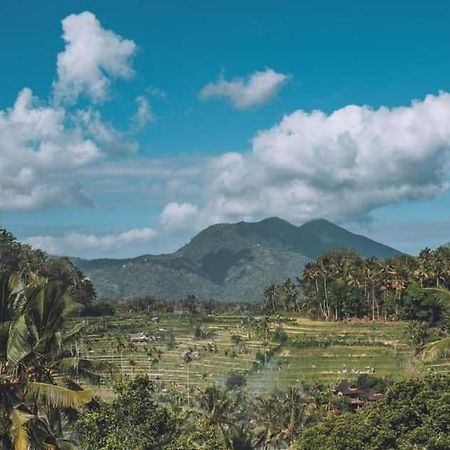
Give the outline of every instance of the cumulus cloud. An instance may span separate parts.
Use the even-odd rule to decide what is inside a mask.
[[[0,111],[0,210],[22,210],[75,204],[92,205],[92,201],[83,191],[74,175],[76,171],[96,163],[111,153],[136,153],[138,146],[131,133],[119,131],[103,120],[100,111],[85,102],[82,109],[73,103],[67,104],[63,101],[76,102],[81,92],[85,92],[89,99],[100,100],[105,98],[111,77],[127,77],[131,75],[130,59],[136,47],[132,41],[125,40],[111,31],[103,29],[93,14],[86,12],[76,15],[72,15],[63,20],[63,36],[66,41],[65,50],[58,55],[58,79],[54,86],[54,94],[57,101],[44,102],[35,96],[29,87],[20,91],[13,106]],[[150,111],[142,104],[139,111],[140,121],[144,120]]]
[[[277,93],[283,84],[287,81],[289,77],[283,73],[278,73],[272,69],[268,68],[263,71],[257,71],[245,78],[236,78],[231,81],[227,81],[222,77],[216,82],[207,84],[200,92],[200,99],[219,98],[225,98],[229,100],[235,108],[243,110],[259,106],[271,100]]]
[[[198,213],[203,226],[214,222],[258,218],[275,215],[300,223],[313,218],[324,217],[334,220],[357,220],[368,217],[371,211],[381,206],[410,200],[434,198],[447,189],[450,164],[450,94],[444,92],[437,95],[429,95],[422,101],[414,101],[407,107],[373,109],[367,106],[347,106],[328,114],[321,111],[306,112],[299,110],[287,115],[272,128],[260,131],[252,140],[252,151],[245,153],[227,153],[211,160],[203,178],[204,187]]]
[[[115,234],[100,235],[88,234],[84,234],[75,232],[67,234],[61,237],[57,237],[45,235],[30,236],[26,241],[32,246],[43,250],[51,254],[72,255],[84,250],[111,250],[125,245],[129,245],[139,243],[144,243],[152,240],[157,236],[157,232],[151,228],[138,228]]]
[[[186,202],[182,203],[173,202],[166,205],[163,210],[161,216],[161,222],[164,230],[170,233],[182,231],[192,228],[196,229],[196,224],[198,217],[198,210],[197,206]]]
[[[49,182],[52,174],[65,170],[73,170],[101,159],[101,152],[94,141],[81,134],[77,127],[66,127],[67,115],[64,109],[45,106],[34,96],[31,90],[26,88],[20,92],[14,105],[6,110],[0,111],[0,209],[30,209],[55,204],[66,203],[79,197],[73,187],[67,188]]]
[[[104,100],[107,96],[111,78],[129,78],[133,73],[131,66],[131,60],[137,49],[136,44],[131,40],[125,39],[112,31],[103,28],[93,13],[87,11],[80,14],[73,14],[62,20],[63,33],[62,37],[66,43],[64,51],[58,54],[57,67],[58,77],[54,85],[55,100],[74,103],[80,94],[84,93],[96,102]]]

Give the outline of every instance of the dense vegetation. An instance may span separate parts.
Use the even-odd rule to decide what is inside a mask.
[[[92,299],[93,290],[78,270],[67,261],[47,261],[43,254],[19,243],[9,233],[2,231],[0,237],[0,448],[20,450],[50,448],[65,448],[67,443],[71,441],[71,426],[77,416],[77,408],[91,401],[93,395],[82,388],[78,380],[87,379],[91,381],[97,379],[98,365],[80,357],[77,346],[80,330],[77,326],[69,329],[64,328],[66,318]]]
[[[441,372],[395,382],[369,373],[349,373],[362,399],[356,411],[352,399],[336,391],[334,382],[296,380],[280,388],[278,378],[282,368],[281,349],[289,350],[282,358],[298,359],[290,352],[324,348],[328,359],[341,349],[348,362],[356,347],[389,349],[399,355],[399,340],[379,341],[372,335],[379,330],[364,323],[352,324],[352,328],[366,327],[364,337],[355,338],[347,333],[331,335],[332,319],[367,317],[377,320],[398,317],[412,321],[410,333],[418,341],[418,357],[442,358],[448,355],[447,314],[449,277],[445,269],[448,253],[445,247],[432,252],[424,252],[416,259],[399,256],[388,261],[365,260],[348,251],[338,251],[326,254],[307,268],[326,268],[314,276],[306,274],[296,285],[290,281],[269,289],[262,308],[273,314],[255,317],[255,305],[228,305],[221,311],[221,306],[212,302],[199,302],[192,296],[168,306],[147,298],[135,302],[97,303],[91,283],[66,259],[50,259],[40,252],[20,243],[4,230],[0,234],[0,450],[46,449],[121,450],[165,450],[362,449],[402,449],[443,450],[449,448],[450,416],[450,375]],[[113,326],[124,325],[131,316],[124,333],[133,332],[138,319],[154,332],[153,341],[139,347],[117,335],[115,352],[122,359],[125,346],[136,360],[140,354],[146,358],[145,373],[131,358],[129,378],[114,365],[105,365],[102,358],[89,357],[94,347]],[[190,384],[190,369],[198,363],[197,346],[215,357],[220,350],[233,367],[219,383],[206,375],[201,384]],[[165,353],[177,354],[187,378],[187,387],[151,378]],[[329,319],[321,325],[327,335],[306,334],[305,319],[290,317],[290,311],[305,311],[312,316]],[[109,400],[97,398],[87,387],[95,388],[105,375],[107,380],[117,379],[115,397]],[[163,321],[185,323],[195,345],[177,350],[180,340]],[[276,376],[276,386],[271,391],[252,389],[253,377],[261,371]],[[222,326],[217,312],[226,312],[227,342],[217,340]],[[367,269],[375,264],[390,281],[384,284]],[[252,362],[246,370],[235,370],[235,365],[249,357]],[[370,404],[369,397],[374,393],[386,393],[383,399]],[[94,326],[95,332],[90,342],[84,326]],[[429,326],[439,331],[430,343]],[[392,267],[410,268],[394,276]],[[84,317],[117,314],[114,320],[109,317]],[[391,281],[401,279],[401,289]],[[232,317],[233,311],[239,311],[241,317]],[[156,312],[165,314],[163,318],[153,316]],[[381,324],[386,331],[391,324]],[[338,372],[348,374],[346,368]]]
[[[95,290],[90,280],[67,258],[50,258],[43,252],[38,249],[34,249],[29,245],[21,243],[11,233],[4,229],[0,229],[0,268],[3,273],[19,273],[24,281],[32,274],[49,281],[57,281],[63,290],[67,290],[80,302],[84,304],[88,304],[92,303],[96,296]]]
[[[373,257],[365,259],[352,250],[346,249],[333,250],[322,255],[316,260],[307,264],[302,275],[295,284],[290,278],[280,285],[273,285],[265,290],[265,309],[274,313],[282,311],[290,311],[303,312],[316,318],[341,320],[354,317],[358,318],[369,317],[373,320],[388,319],[423,320],[434,326],[445,319],[446,307],[438,292],[425,291],[424,288],[448,288],[450,283],[450,247],[442,246],[433,251],[425,248],[417,257],[401,255],[382,260]]]
[[[197,392],[189,398],[176,391],[168,391],[162,394],[156,393],[150,380],[145,377],[138,377],[132,381],[120,384],[117,388],[119,396],[111,403],[99,403],[85,411],[78,424],[83,448],[87,450],[119,450],[126,448],[141,450],[180,450],[209,449],[224,450],[280,449],[317,450],[369,450],[398,449],[447,450],[450,444],[450,376],[442,374],[395,383],[387,388],[383,399],[356,412],[346,412],[345,400],[319,385],[295,388],[269,395],[252,397],[241,390],[226,390],[217,386],[211,386]],[[384,388],[384,381],[369,377],[361,377],[355,384],[360,387],[380,385]]]
[[[305,431],[300,440],[293,448],[300,450],[368,450],[391,449],[408,450],[412,449],[445,450],[450,448],[450,375],[429,376],[422,379],[414,379],[394,384],[388,389],[384,398],[375,404],[365,408],[357,414],[345,414],[337,417],[329,416],[323,420],[317,425]]]

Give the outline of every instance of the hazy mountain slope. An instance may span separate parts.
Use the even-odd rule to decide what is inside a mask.
[[[306,262],[333,248],[342,247],[352,248],[363,256],[388,257],[399,253],[395,250],[362,236],[356,235],[325,220],[316,220],[297,227],[279,218],[269,218],[256,223],[217,224],[209,227],[198,234],[187,245],[170,255],[152,256],[148,255],[130,259],[116,260],[108,259],[86,260],[76,258],[72,259],[92,280],[100,296],[117,298],[149,295],[162,299],[179,299],[191,294],[203,299],[213,299],[225,301],[240,300],[256,300],[260,298],[265,287],[272,283],[277,283],[289,277],[298,276]]]

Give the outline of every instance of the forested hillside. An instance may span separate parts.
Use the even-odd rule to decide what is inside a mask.
[[[192,295],[204,300],[211,299],[223,301],[257,301],[262,297],[265,287],[272,283],[279,283],[290,276],[294,278],[300,275],[305,264],[321,255],[325,251],[340,247],[352,249],[361,256],[382,258],[398,255],[398,251],[362,236],[356,235],[325,220],[315,220],[298,227],[278,218],[269,218],[256,223],[217,224],[206,229],[193,238],[188,244],[173,254],[155,256],[147,255],[136,258],[120,260],[103,259],[93,260],[72,259],[74,263],[84,271],[92,281],[100,297],[123,298],[150,296],[159,299],[180,299]]]

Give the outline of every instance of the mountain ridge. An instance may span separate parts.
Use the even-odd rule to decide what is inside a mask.
[[[242,222],[211,225],[197,234],[185,245],[173,253],[157,255],[142,255],[134,258],[118,259],[101,258],[90,260],[72,258],[73,262],[83,270],[92,281],[100,297],[127,298],[149,295],[161,300],[183,298],[191,294],[203,299],[212,299],[222,301],[254,301],[260,299],[265,287],[272,283],[278,283],[289,277],[298,276],[307,262],[334,248],[344,247],[351,248],[364,257],[374,256],[382,259],[401,253],[396,250],[361,235],[355,234],[325,219],[317,219],[298,226],[277,217],[270,217],[257,222]]]

